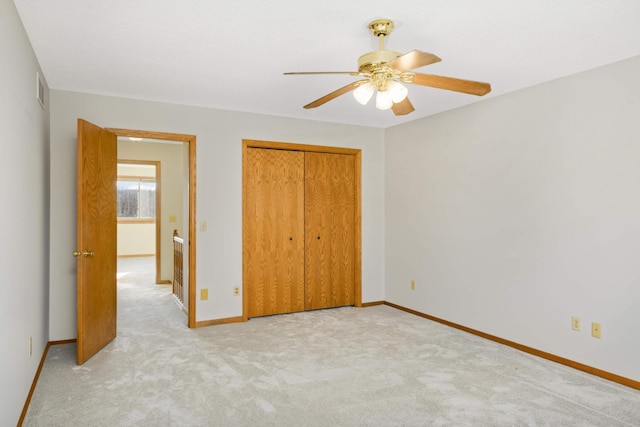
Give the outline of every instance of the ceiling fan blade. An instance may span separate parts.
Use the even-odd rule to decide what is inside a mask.
[[[404,100],[398,103],[394,103],[391,108],[394,114],[397,115],[405,115],[410,113],[414,111],[415,110],[413,106],[408,97],[407,96]]]
[[[348,71],[328,71],[326,72],[286,72],[282,74],[287,75],[315,75],[334,74],[347,74],[356,76],[360,74],[358,72]]]
[[[415,84],[453,91],[465,93],[479,96],[483,96],[491,91],[491,87],[489,83],[478,82],[434,75],[430,75],[417,73],[411,82]]]
[[[347,93],[361,85],[364,82],[369,82],[368,78],[363,80],[359,80],[355,82],[349,84],[316,100],[304,106],[305,109],[315,108],[344,94]]]
[[[390,67],[403,72],[435,63],[441,61],[439,57],[433,54],[415,50],[400,56],[389,62],[386,64]]]

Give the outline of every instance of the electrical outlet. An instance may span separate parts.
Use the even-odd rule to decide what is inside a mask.
[[[414,290],[416,289],[416,284],[415,280],[411,280],[411,289]]]
[[[202,289],[201,290],[201,300],[208,300],[208,288],[204,288]]]
[[[581,329],[581,321],[580,317],[574,316],[572,316],[571,320],[572,330],[576,331],[580,331]]]
[[[200,231],[204,231],[203,232],[207,230],[207,222],[203,220],[202,222],[201,220],[200,227]]]
[[[601,338],[602,331],[600,323],[593,322],[592,325],[592,336],[596,338]]]
[[[239,296],[240,292],[240,290],[239,286],[235,286],[233,289],[233,295],[235,296]]]

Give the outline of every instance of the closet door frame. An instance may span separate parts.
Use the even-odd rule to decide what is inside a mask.
[[[245,196],[247,189],[247,150],[251,148],[257,148],[309,152],[354,155],[355,173],[354,181],[355,189],[355,208],[354,231],[355,235],[354,256],[354,266],[355,270],[354,285],[354,307],[362,307],[362,280],[361,255],[362,251],[361,240],[361,150],[348,148],[299,144],[293,143],[253,140],[242,140],[242,169],[243,173],[242,194],[242,217],[243,223],[242,228],[243,250],[242,248],[243,281],[242,286],[243,310],[242,321],[248,321],[249,294],[244,291],[247,287],[245,281],[247,274],[247,263],[248,233],[247,224],[249,220]]]

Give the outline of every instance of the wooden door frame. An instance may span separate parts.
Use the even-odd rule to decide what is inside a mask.
[[[188,276],[189,283],[188,306],[188,328],[196,328],[196,257],[196,153],[196,136],[193,135],[137,130],[113,128],[105,128],[118,136],[127,137],[171,141],[180,142],[188,144],[188,162],[189,166],[188,181],[189,199],[188,240],[189,271]]]
[[[162,252],[161,247],[161,228],[162,224],[161,203],[162,190],[161,181],[161,161],[148,160],[122,159],[118,158],[117,160],[117,164],[141,165],[150,165],[155,167],[156,197],[155,239],[155,270],[156,268],[155,281],[156,284],[171,284],[171,280],[161,280],[161,256]]]
[[[354,267],[355,271],[354,284],[355,307],[362,307],[362,251],[361,226],[362,222],[361,189],[361,150],[341,147],[322,146],[293,143],[253,140],[242,140],[242,255],[243,277],[242,282],[243,296],[242,321],[248,321],[248,296],[245,280],[247,276],[247,250],[249,246],[247,229],[248,217],[248,211],[245,198],[246,190],[247,152],[248,148],[259,148],[322,153],[354,155],[355,165],[355,175],[354,179],[355,189],[355,219],[354,223],[355,241]]]

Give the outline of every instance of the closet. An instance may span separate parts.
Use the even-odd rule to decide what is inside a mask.
[[[352,305],[360,306],[360,150],[244,140],[243,145],[243,318]]]

